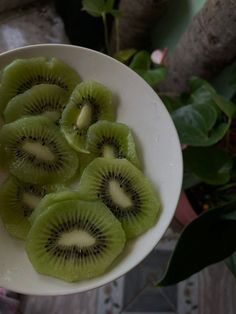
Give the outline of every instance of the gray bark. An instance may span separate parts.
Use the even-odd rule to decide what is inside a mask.
[[[172,56],[167,60],[168,72],[168,76],[165,82],[161,84],[159,89],[162,91],[169,91],[178,93],[183,92],[186,88],[188,79],[194,75],[209,79],[213,78],[218,73],[228,64],[233,61],[236,56],[236,0],[208,0],[204,6],[193,19],[174,50]]]

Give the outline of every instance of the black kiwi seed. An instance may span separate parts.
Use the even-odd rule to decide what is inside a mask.
[[[103,176],[100,186],[98,188],[98,197],[101,198],[105,205],[107,205],[113,213],[118,219],[127,217],[131,215],[134,216],[138,215],[141,207],[141,201],[139,196],[137,192],[133,189],[132,190],[132,185],[130,181],[126,178],[121,176],[119,173],[118,177],[114,172],[108,171],[108,174]],[[132,199],[133,205],[125,209],[121,207],[114,203],[108,191],[109,189],[109,183],[112,179],[116,180],[120,185],[120,186],[124,191]]]

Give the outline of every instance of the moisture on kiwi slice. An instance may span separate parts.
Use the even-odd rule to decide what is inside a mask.
[[[1,80],[0,95],[0,112],[3,112],[6,106],[10,99],[18,95],[23,93],[35,85],[42,84],[51,84],[56,85],[62,88],[70,94],[74,88],[81,80],[79,76],[76,71],[60,60],[56,58],[47,59],[43,57],[34,57],[36,58],[22,59],[17,59],[12,62],[3,69]]]
[[[61,191],[54,193],[50,193],[44,196],[41,200],[37,206],[34,210],[29,218],[30,222],[33,223],[37,217],[50,207],[52,205],[59,202],[67,200],[88,200],[86,196],[81,194],[79,191],[64,190],[66,191]]]
[[[62,130],[65,136],[72,147],[78,151],[84,152],[88,152],[85,147],[86,141],[86,137],[88,129],[91,125],[99,120],[109,120],[114,121],[115,117],[115,112],[114,107],[112,103],[112,96],[110,91],[106,87],[99,83],[94,81],[87,81],[81,83],[77,86],[73,92],[65,109],[62,114],[61,125]]]
[[[149,180],[134,166],[127,159],[119,159],[97,158],[90,163],[83,173],[80,183],[80,192],[93,200],[100,199],[112,212],[121,222],[128,238],[131,238],[139,235],[151,227],[156,223],[160,207],[160,203]]]
[[[72,150],[55,125],[48,118],[40,116],[34,116],[20,119],[8,124],[4,125],[0,131],[0,146],[1,162],[6,164],[9,168],[10,172],[22,181],[37,184],[48,184],[66,181],[67,180],[74,175],[78,166],[78,158],[76,152]]]
[[[120,158],[118,159],[126,158],[136,166],[140,168],[140,162],[137,156],[134,139],[130,130],[125,124],[115,122],[105,121],[98,121],[89,128],[87,136],[87,141],[86,148],[93,154],[97,157],[114,158]]]
[[[68,98],[67,94],[64,89],[55,85],[41,84],[34,86],[22,94],[16,96],[9,101],[4,112],[4,118],[6,123],[12,122],[22,117],[40,115],[45,116],[49,118],[54,122],[58,123],[65,105]]]
[[[72,282],[95,277],[104,273],[114,260],[123,250],[125,243],[125,234],[120,223],[102,202],[96,202],[77,200],[70,200],[56,203],[51,206],[36,219],[28,235],[26,249],[30,260],[35,270],[42,274],[56,277],[65,281]]]
[[[61,186],[51,185],[40,186],[32,184],[24,183],[12,176],[10,176],[2,185],[0,191],[0,215],[5,226],[9,233],[13,236],[21,239],[25,239],[28,233],[30,228],[30,224],[29,217],[40,201],[46,194],[61,188],[59,187]]]

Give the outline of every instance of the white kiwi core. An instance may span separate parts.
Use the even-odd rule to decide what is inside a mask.
[[[133,205],[132,201],[125,191],[121,188],[119,182],[115,181],[116,180],[111,180],[109,183],[109,192],[112,199],[116,204],[124,208],[127,208]]]
[[[102,154],[104,158],[115,158],[114,150],[112,146],[108,145],[104,145],[102,150]]]
[[[92,119],[92,109],[90,105],[88,104],[84,104],[77,118],[76,122],[76,126],[80,129],[89,127],[91,123]]]
[[[38,158],[47,161],[53,161],[55,157],[53,153],[51,151],[47,146],[43,145],[40,143],[35,142],[35,143],[30,142],[26,142],[22,147],[25,151],[34,155]]]
[[[32,194],[28,193],[24,192],[26,193],[23,193],[23,197],[22,199],[24,204],[28,206],[29,208],[34,209],[39,203],[41,199],[41,198]]]
[[[89,233],[83,230],[74,230],[69,232],[63,233],[58,241],[58,244],[64,246],[78,246],[79,248],[88,247],[94,245],[96,241]]]

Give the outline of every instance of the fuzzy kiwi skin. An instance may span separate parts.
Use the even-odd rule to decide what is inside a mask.
[[[62,114],[62,117],[60,123],[62,131],[68,142],[73,148],[79,152],[88,153],[90,152],[86,149],[86,138],[88,129],[91,125],[99,120],[104,120],[115,121],[115,107],[112,100],[112,95],[110,91],[103,85],[95,81],[89,80],[90,81],[85,81],[77,85],[72,94]],[[84,109],[88,109],[84,111]]]
[[[124,230],[125,230],[127,238],[133,238],[143,233],[156,224],[160,213],[160,201],[149,179],[145,177],[141,171],[125,159],[97,158],[89,164],[83,173],[80,182],[80,192],[84,194],[92,200],[100,200],[107,206],[120,221]],[[122,193],[117,193],[117,196],[115,200],[111,196],[110,183],[111,181],[120,186],[119,191],[122,190]],[[125,205],[122,204],[125,197]]]
[[[124,249],[126,238],[120,223],[108,209],[100,202],[91,202],[79,200],[72,200],[68,201],[63,201],[52,205],[35,220],[28,235],[26,245],[26,251],[31,262],[36,271],[42,274],[55,277],[68,282],[73,282],[96,277],[104,273]],[[76,230],[84,230],[94,238],[96,239],[94,244],[87,245],[87,251],[75,240],[81,240],[74,235],[70,239],[70,243],[67,242],[62,245],[58,242],[66,236],[64,235]]]
[[[55,191],[63,190],[63,185],[37,186],[38,185],[28,184],[20,181],[16,178],[10,175],[1,186],[0,189],[0,217],[1,217],[5,227],[11,236],[18,238],[22,240],[25,240],[29,231],[31,226],[29,218],[34,209],[34,205],[48,193]],[[31,199],[23,199],[24,195]]]
[[[48,118],[40,116],[36,116],[34,117],[29,117],[20,119],[8,124],[5,124],[0,131],[0,145],[1,163],[2,167],[8,167],[11,173],[22,181],[37,184],[50,184],[64,182],[73,176],[77,169],[78,165],[78,157],[75,151],[73,151],[61,134],[58,128]],[[57,158],[58,165],[54,160],[47,161],[46,164],[44,160],[42,167],[42,162],[35,164],[34,160],[28,159],[27,162],[18,157],[19,153],[19,145],[34,141],[33,137],[37,138],[44,136],[43,144],[47,147],[54,147],[50,149]],[[31,139],[27,139],[30,134]],[[33,156],[37,155],[36,152]]]
[[[4,110],[10,99],[14,97],[19,94],[21,94],[32,87],[39,84],[51,84],[59,86],[70,94],[74,88],[81,80],[77,72],[70,67],[65,63],[58,59],[53,57],[48,59],[43,57],[34,57],[36,58],[21,59],[17,59],[13,61],[9,64],[2,70],[0,92],[0,111],[2,114]]]

